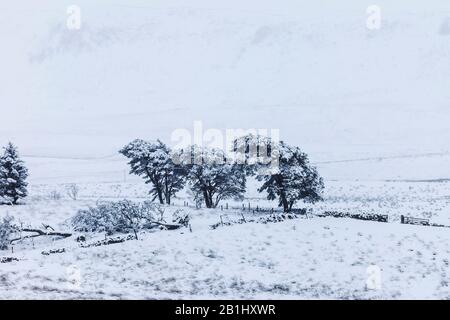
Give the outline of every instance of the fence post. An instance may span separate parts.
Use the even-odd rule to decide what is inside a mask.
[[[401,215],[401,224],[404,224],[404,220],[405,220],[403,215]]]
[[[226,203],[226,210],[228,210],[228,203]]]

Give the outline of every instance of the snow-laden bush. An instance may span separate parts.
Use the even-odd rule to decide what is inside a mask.
[[[4,250],[8,249],[8,244],[9,246],[10,242],[11,235],[17,231],[15,226],[12,222],[14,221],[13,217],[7,216],[0,221],[0,250]]]
[[[100,203],[96,206],[81,210],[77,214],[71,221],[75,231],[84,232],[105,232],[109,235],[116,233],[134,233],[136,240],[138,230],[155,228],[159,226],[166,227],[170,229],[175,229],[179,226],[185,225],[189,218],[179,210],[178,214],[174,218],[175,225],[168,225],[163,221],[164,208],[157,204],[147,201],[141,203],[128,200],[124,200],[116,202],[108,202]]]
[[[62,194],[59,192],[55,190],[54,190],[49,193],[49,199],[55,201],[61,200],[62,198]]]
[[[186,227],[188,226],[191,219],[191,218],[190,214],[180,209],[177,209],[173,214],[172,218],[172,222]]]

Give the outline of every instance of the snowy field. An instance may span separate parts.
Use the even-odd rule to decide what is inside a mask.
[[[144,235],[141,239],[97,248],[78,248],[72,239],[45,245],[45,249],[65,247],[67,252],[45,256],[41,254],[42,248],[17,252],[15,256],[23,260],[2,265],[0,297],[5,298],[39,298],[52,299],[75,298],[133,298],[137,299],[220,298],[272,299],[327,298],[351,299],[362,298],[448,298],[450,294],[448,282],[450,252],[448,245],[450,238],[448,230],[441,229],[433,230],[423,227],[342,220],[336,221],[330,218],[292,221],[270,225],[253,224],[233,226],[215,230],[209,230],[201,225],[201,214],[197,214],[193,223],[193,232],[164,231]],[[366,289],[367,267],[374,264],[381,268],[381,290],[370,290]],[[79,287],[72,285],[74,268],[79,271]]]
[[[279,299],[318,298],[334,299],[450,298],[449,278],[450,243],[450,229],[399,224],[399,215],[427,218],[434,222],[450,225],[450,181],[342,181],[330,180],[326,183],[325,200],[311,207],[312,212],[306,217],[283,222],[262,224],[257,222],[228,226],[221,226],[214,230],[209,227],[221,221],[232,221],[241,217],[240,211],[230,208],[240,207],[240,203],[229,202],[230,210],[183,208],[192,214],[191,230],[140,232],[139,239],[105,246],[85,248],[75,241],[76,236],[62,240],[40,239],[28,240],[14,246],[14,253],[2,251],[2,256],[14,257],[20,260],[1,264],[0,298],[86,299],[99,298],[111,299],[214,298]],[[43,221],[59,231],[72,231],[69,221],[79,210],[102,200],[131,199],[141,201],[147,198],[147,186],[142,182],[117,170],[117,175],[97,174],[81,183],[78,176],[57,178],[59,173],[48,173],[53,179],[76,183],[80,188],[79,200],[71,200],[66,193],[67,184],[58,181],[51,183],[32,183],[29,196],[24,205],[13,207],[6,206],[0,207],[0,216],[10,214],[26,225],[39,227]],[[389,215],[389,223],[383,223],[337,218],[319,218],[314,215],[327,210],[336,210],[354,213],[369,212]],[[381,287],[375,290],[367,287],[368,268],[374,265],[381,269]],[[250,188],[244,203],[250,202],[252,207],[273,207],[274,203],[265,200]],[[175,206],[167,208],[167,215],[176,208],[183,207],[184,201],[191,201],[184,191],[174,202]],[[106,238],[104,234],[91,235],[87,234],[87,244]],[[244,216],[250,220],[263,214],[245,211]],[[66,252],[43,255],[43,251],[62,249]]]

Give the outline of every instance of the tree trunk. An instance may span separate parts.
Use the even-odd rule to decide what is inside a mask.
[[[287,213],[290,211],[290,207],[288,202],[287,200],[284,192],[281,192],[280,195],[280,199],[283,206],[283,210],[286,214]]]
[[[206,189],[205,191],[204,189],[203,194],[204,198],[206,207],[209,208],[213,207],[212,206],[212,202],[210,201],[210,197]]]
[[[171,196],[169,191],[168,182],[167,173],[165,176],[165,194],[166,204],[170,205],[171,200]]]
[[[290,211],[288,199],[287,201],[286,196],[283,185],[283,179],[281,175],[277,175],[275,178],[275,181],[280,191],[280,203],[281,203],[283,207],[283,211],[286,213]]]
[[[215,208],[217,207],[217,203],[214,202],[213,199],[212,193],[210,193],[209,196],[209,201],[211,205],[211,208]]]
[[[157,191],[158,197],[158,201],[159,199],[160,204],[164,204],[164,200],[163,197],[162,192],[158,187]]]
[[[26,239],[33,238],[41,236],[59,236],[65,238],[72,236],[72,234],[68,233],[54,232],[56,231],[49,232],[38,229],[30,229],[26,228],[21,230],[23,232],[32,232],[37,234],[35,234],[26,236],[13,239],[10,240],[11,245],[14,242]]]
[[[294,203],[294,201],[290,201],[289,204],[289,213],[291,211]]]

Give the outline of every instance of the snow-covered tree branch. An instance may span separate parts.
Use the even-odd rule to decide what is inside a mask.
[[[123,148],[119,152],[128,158],[131,169],[130,173],[143,177],[146,183],[152,185],[150,192],[154,199],[158,199],[159,203],[171,204],[171,199],[180,190],[185,186],[185,173],[184,169],[173,162],[170,148],[158,139],[156,142],[148,142],[140,139],[136,139]]]

